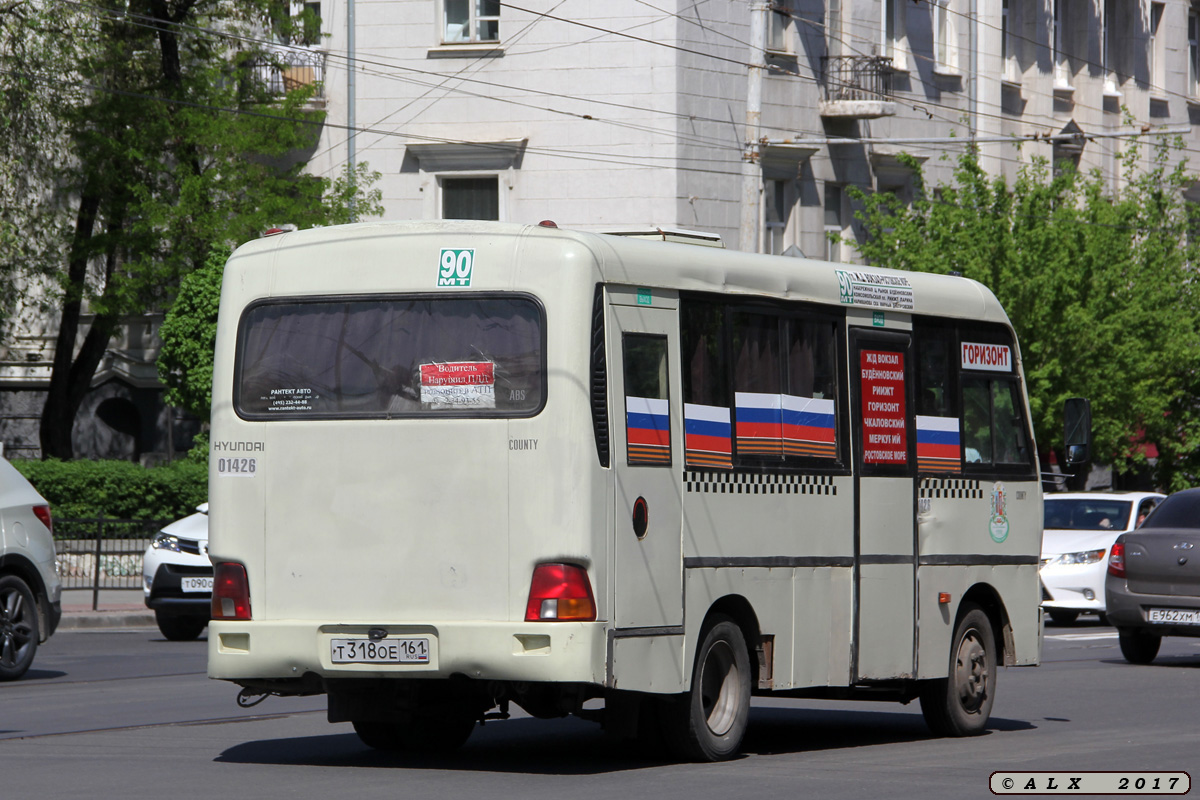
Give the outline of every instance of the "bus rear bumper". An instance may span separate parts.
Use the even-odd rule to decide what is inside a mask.
[[[307,621],[212,621],[208,633],[208,677],[232,681],[292,680],[315,675],[325,678],[446,678],[457,675],[480,680],[588,683],[602,685],[605,679],[607,622],[514,623],[510,622],[452,622],[423,624],[353,623],[324,623]],[[425,640],[427,649],[423,661],[419,646],[402,655],[413,663],[335,663],[335,651],[347,658],[346,640],[361,643],[375,641],[378,645]],[[341,651],[335,650],[335,639],[343,644]]]

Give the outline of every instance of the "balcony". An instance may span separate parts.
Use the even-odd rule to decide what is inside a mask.
[[[822,60],[822,98],[819,109],[820,115],[825,118],[868,119],[894,115],[897,107],[891,100],[893,67],[891,58],[875,56],[824,56]]]
[[[324,77],[326,62],[326,54],[320,51],[297,49],[291,49],[273,54],[269,59],[260,60],[250,66],[250,73],[257,86],[273,96],[281,96],[296,89],[309,86],[315,87],[315,92],[309,102],[313,106],[322,107],[325,101],[324,88]]]

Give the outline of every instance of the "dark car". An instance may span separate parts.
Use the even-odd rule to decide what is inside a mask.
[[[1124,533],[1116,540],[1109,557],[1105,588],[1108,620],[1117,628],[1121,651],[1127,661],[1137,664],[1149,664],[1157,655],[1163,635],[1200,637],[1200,489],[1190,489],[1168,496],[1137,530]]]

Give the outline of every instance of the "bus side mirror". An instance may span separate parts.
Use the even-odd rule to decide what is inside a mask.
[[[1086,398],[1070,398],[1065,401],[1064,412],[1064,440],[1067,465],[1072,466],[1083,464],[1090,459],[1091,437],[1091,426],[1090,403]]]

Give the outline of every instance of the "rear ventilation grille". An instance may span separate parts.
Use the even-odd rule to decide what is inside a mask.
[[[605,348],[605,312],[603,286],[597,283],[594,301],[592,323],[590,372],[591,384],[590,391],[594,431],[599,462],[602,467],[606,468],[610,467],[610,438],[607,405],[607,372]]]

